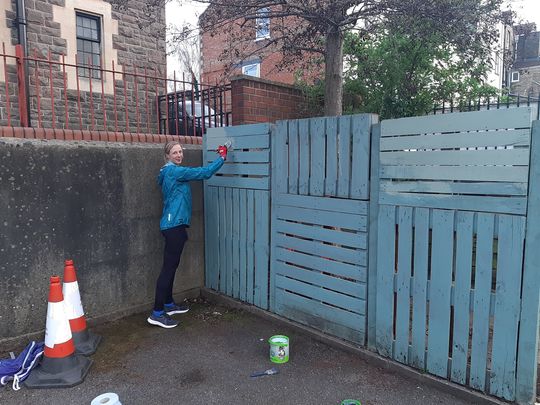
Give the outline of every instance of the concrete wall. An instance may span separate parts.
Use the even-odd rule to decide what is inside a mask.
[[[159,219],[161,211],[161,195],[155,179],[163,160],[162,145],[65,141],[47,141],[6,138],[0,138],[0,329],[0,345],[22,335],[43,331],[45,326],[49,277],[55,274],[62,275],[64,259],[74,259],[83,303],[87,318],[107,319],[106,315],[116,316],[144,309],[150,310],[153,300],[155,283],[161,264],[163,240],[159,230]],[[175,283],[175,293],[197,295],[204,279],[204,250],[202,184],[195,181],[192,185],[193,195],[193,216],[192,225],[188,232],[190,240],[186,245]],[[200,146],[186,146],[184,157],[186,165],[200,165],[202,156]]]

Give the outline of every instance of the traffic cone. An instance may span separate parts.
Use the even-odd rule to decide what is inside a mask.
[[[75,345],[76,354],[91,355],[96,351],[101,340],[101,336],[94,334],[88,330],[80,295],[78,285],[75,268],[72,260],[65,260],[63,284],[63,293],[65,301],[66,311]]]
[[[84,379],[92,363],[87,357],[76,354],[68,319],[66,315],[61,283],[59,276],[52,276],[50,280],[45,337],[45,346],[43,356],[40,363],[31,373],[29,377],[25,380],[24,385],[29,388],[44,388],[71,387],[81,383]]]

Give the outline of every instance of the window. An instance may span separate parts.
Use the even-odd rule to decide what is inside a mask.
[[[243,66],[242,67],[242,74],[250,76],[259,77],[260,77],[260,63],[250,63]]]
[[[101,24],[100,17],[92,15],[76,12],[76,19],[77,53],[77,62],[79,66],[89,66],[90,64],[98,69],[92,69],[92,78],[100,78],[101,76],[99,68],[101,65]],[[90,77],[90,68],[79,68],[78,71],[80,77]]]
[[[512,71],[511,78],[511,82],[519,82],[520,76],[518,71],[514,71],[513,73]]]
[[[269,8],[263,8],[257,11],[258,16],[255,21],[256,21],[256,40],[266,39],[270,37],[270,27]]]
[[[501,65],[502,63],[499,50],[498,52],[497,50],[494,60],[494,70],[496,75],[500,75]]]

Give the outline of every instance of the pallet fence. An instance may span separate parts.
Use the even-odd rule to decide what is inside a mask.
[[[532,405],[536,398],[537,363],[540,293],[540,252],[536,245],[540,237],[540,200],[538,186],[540,175],[540,131],[534,108],[524,107],[388,120],[378,123],[375,115],[365,115],[281,121],[274,126],[258,125],[212,129],[205,141],[204,162],[208,162],[217,145],[231,139],[235,148],[220,174],[205,183],[206,247],[206,286],[220,292],[334,336],[354,342],[402,364],[509,401]]]

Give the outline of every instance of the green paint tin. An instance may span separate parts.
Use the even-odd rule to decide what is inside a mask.
[[[342,401],[340,405],[361,405],[361,402],[357,400],[351,399],[346,399]]]
[[[268,339],[270,346],[270,360],[275,363],[284,363],[288,362],[289,358],[289,338],[284,335],[275,335]]]

